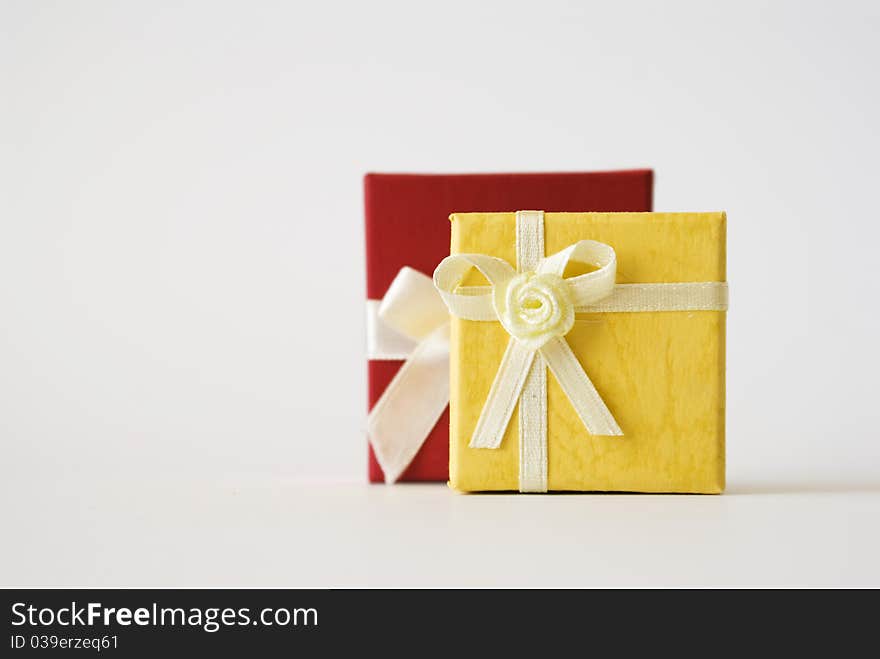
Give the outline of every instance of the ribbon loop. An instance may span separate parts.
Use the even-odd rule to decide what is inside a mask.
[[[505,261],[499,258],[480,254],[460,254],[444,258],[434,272],[434,285],[452,314],[466,320],[486,321],[497,320],[493,300],[492,290],[505,286],[516,274],[515,270]],[[473,268],[477,268],[490,283],[491,287],[471,287],[463,291],[460,285],[464,277]]]
[[[415,341],[422,340],[441,326],[448,323],[448,310],[435,289],[431,278],[412,268],[404,266],[397,274],[379,305],[378,312],[379,318],[388,326],[399,333]]]
[[[609,296],[614,291],[616,274],[616,254],[611,246],[597,241],[583,240],[574,244],[552,256],[542,259],[538,267],[539,272],[553,272],[562,277],[568,264],[573,261],[595,266],[596,271],[565,279],[576,307],[592,304]]]
[[[543,260],[539,268],[552,267],[558,268],[560,278],[565,271],[566,266],[572,261],[597,267],[595,271],[565,279],[575,307],[595,303],[609,296],[614,289],[614,280],[617,276],[617,257],[612,246],[592,240],[581,240],[570,247]],[[560,264],[556,258],[565,255],[564,261]]]

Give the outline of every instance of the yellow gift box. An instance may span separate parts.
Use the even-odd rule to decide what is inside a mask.
[[[546,486],[549,491],[595,491],[721,493],[725,484],[725,312],[716,310],[579,313],[565,339],[619,425],[622,437],[591,436],[553,375],[546,377]],[[549,256],[581,240],[601,241],[616,251],[618,284],[641,283],[725,282],[726,218],[724,213],[547,213],[543,215],[544,251]],[[510,338],[500,322],[481,322],[453,317],[450,330],[450,486],[461,491],[517,491],[520,465],[518,414],[514,410],[499,449],[471,448],[469,444]],[[485,254],[516,264],[517,217],[515,213],[453,213],[451,254]],[[590,270],[584,264],[568,263],[564,276],[573,276]],[[461,283],[469,287],[487,284],[475,270]]]

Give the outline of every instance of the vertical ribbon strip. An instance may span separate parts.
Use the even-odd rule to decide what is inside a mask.
[[[519,401],[519,491],[524,492],[547,492],[547,396],[546,365],[541,355],[536,355],[529,370]],[[518,272],[536,271],[545,252],[543,214],[539,211],[520,211],[516,218],[516,255]]]

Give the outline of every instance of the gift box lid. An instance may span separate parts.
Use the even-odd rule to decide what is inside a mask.
[[[380,299],[402,266],[409,266],[430,276],[439,261],[449,254],[450,236],[449,214],[454,213],[540,208],[546,211],[651,211],[653,171],[645,169],[603,172],[466,174],[406,174],[370,173],[364,177],[366,241],[367,299]]]

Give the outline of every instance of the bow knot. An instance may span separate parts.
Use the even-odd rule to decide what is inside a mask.
[[[623,433],[568,344],[563,337],[573,328],[575,311],[608,298],[615,289],[616,255],[612,246],[593,240],[581,240],[549,257],[534,254],[539,241],[525,240],[527,262],[536,264],[534,270],[517,273],[511,265],[502,259],[482,254],[462,254],[446,257],[435,270],[434,283],[452,315],[466,320],[499,321],[511,337],[470,442],[473,448],[498,448],[531,369],[548,367],[563,389],[588,432],[594,435],[619,436]],[[462,279],[475,267],[490,282],[490,287],[461,287]],[[594,266],[593,272],[565,278],[566,268],[572,261]]]

